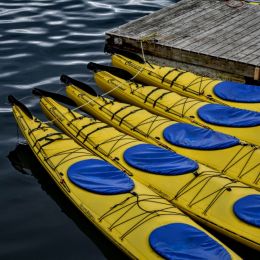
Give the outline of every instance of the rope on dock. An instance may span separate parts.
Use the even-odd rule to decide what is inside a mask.
[[[225,4],[229,7],[234,8],[240,8],[244,6],[245,2],[245,0],[225,0]]]

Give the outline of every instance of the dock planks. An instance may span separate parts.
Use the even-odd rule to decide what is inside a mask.
[[[243,77],[253,78],[259,80],[260,76],[258,72],[260,65],[260,6],[250,5],[246,4],[240,8],[232,8],[226,5],[225,0],[183,0],[175,4],[143,17],[107,32],[107,44],[135,51],[141,53],[140,41],[142,41],[144,52],[149,55],[168,60],[184,63],[233,74]]]

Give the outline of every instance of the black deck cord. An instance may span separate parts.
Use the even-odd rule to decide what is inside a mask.
[[[104,98],[97,93],[93,88],[86,84],[82,82],[72,78],[68,76],[63,74],[60,78],[61,82],[62,82],[66,85],[72,84],[73,85],[81,89],[85,92],[95,97],[98,96],[104,99]],[[106,98],[112,99],[110,96],[106,95]],[[116,98],[112,98],[114,99],[112,100],[116,100]]]
[[[56,93],[51,92],[36,88],[35,87],[32,91],[32,94],[36,95],[34,96],[45,97],[49,97],[68,105],[73,106],[77,106],[77,105],[74,101],[67,97],[63,95]]]
[[[16,99],[13,95],[9,95],[8,98],[8,100],[11,105],[15,105],[19,107],[29,118],[33,119],[32,113],[30,111],[25,105]]]
[[[115,47],[109,46],[110,45],[105,45],[104,52],[112,54],[120,54],[131,59],[143,64],[145,64],[145,60],[144,62],[143,58],[136,54],[136,53],[125,50]]]
[[[131,80],[133,78],[132,74],[131,74],[127,71],[119,68],[108,66],[103,65],[92,62],[90,62],[89,64],[88,62],[87,68],[92,71],[96,72],[101,71],[105,71],[110,73],[114,75],[115,76],[119,77],[126,80]]]
[[[66,75],[62,74],[60,77],[60,81],[64,83],[66,85],[72,84],[73,85],[83,90],[89,94],[95,96],[97,96],[97,94],[95,90],[93,88],[86,84],[82,82],[72,78]]]

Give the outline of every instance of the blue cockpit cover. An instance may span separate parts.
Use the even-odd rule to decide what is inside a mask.
[[[226,81],[225,81],[216,85],[213,90],[214,94],[224,100],[236,102],[249,103],[255,103],[260,102],[260,88],[259,86],[243,84],[234,82]]]
[[[192,226],[186,224],[180,223],[176,223],[163,226],[156,229],[150,234],[149,238],[149,242],[152,248],[161,256],[166,259],[195,259],[214,260],[218,259],[225,260],[230,260],[231,258],[229,254],[225,248],[210,237],[205,233],[199,230]]]
[[[239,140],[236,138],[222,133],[207,129],[199,127],[184,123],[177,123],[172,125],[171,125],[166,128],[163,133],[165,139],[170,143],[177,146],[194,149],[205,150],[213,150],[222,149],[234,146],[239,144]]]
[[[258,112],[257,112],[230,107],[217,104],[207,104],[198,109],[198,114],[199,116],[203,121],[216,125],[232,127],[249,127],[256,126],[260,125],[260,113]]]
[[[90,159],[88,160],[84,160],[76,163],[69,167],[68,172],[68,176],[71,181],[78,186],[91,192],[108,195],[126,193],[130,191],[134,188],[134,182],[123,172],[119,170],[105,161],[97,159]]]
[[[238,218],[245,222],[254,226],[260,227],[260,195],[250,195],[240,199],[234,204],[233,209],[234,212]]]
[[[163,175],[179,175],[191,172],[193,172],[198,169],[198,164],[194,161],[178,154],[157,146],[149,144],[140,144],[129,148],[125,151],[124,156],[125,161],[134,168],[143,170],[151,173]]]

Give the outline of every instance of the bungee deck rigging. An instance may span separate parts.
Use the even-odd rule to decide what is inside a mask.
[[[176,68],[159,66],[148,62],[136,54],[116,48],[108,47],[104,50],[112,54],[112,64],[116,67],[123,69],[134,75],[137,80],[146,84],[147,85],[151,85],[172,91],[184,96],[212,103],[218,103],[224,105],[233,106],[238,108],[247,109],[260,112],[260,91],[257,86],[231,82],[229,81],[222,81],[198,75]]]
[[[148,63],[148,62],[136,54],[116,48],[106,47],[105,51],[112,54],[112,64],[116,67],[126,70],[132,75],[136,75],[136,79],[148,85],[151,85],[166,89],[170,91],[173,91],[181,95],[212,103],[219,103],[219,104],[231,106],[243,109],[247,109],[260,112],[260,90],[258,86],[251,85],[226,81],[222,81],[194,74],[180,69],[160,66]]]
[[[195,239],[193,230],[204,239],[196,240],[196,250],[190,242],[183,239],[183,248],[173,247],[166,251],[169,257],[176,257],[187,251],[196,255],[202,254],[215,256],[219,259],[238,259],[240,258],[211,235],[196,224],[174,206],[138,182],[129,178],[126,174],[105,162],[77,144],[67,136],[55,130],[39,120],[21,106],[19,102],[12,97],[9,98],[12,105],[14,115],[21,130],[29,145],[36,156],[58,186],[73,203],[77,206],[79,210],[109,238],[127,254],[134,259],[162,259],[166,253],[164,246],[168,245],[169,239],[175,230]],[[104,167],[117,174],[114,175],[113,190],[111,190],[111,182],[106,181],[111,173],[104,171]],[[116,181],[123,177],[130,182],[124,184],[127,186],[118,185]],[[71,178],[71,173],[77,173],[79,178],[77,178],[77,185]],[[80,186],[84,181],[92,179],[92,184],[84,187]],[[156,246],[154,242],[149,242],[150,237],[157,240],[162,246]],[[97,178],[100,174],[104,174],[102,185]],[[82,166],[86,167],[87,171],[82,168]],[[156,234],[159,230],[162,234]]]
[[[135,137],[143,141],[159,145],[170,150],[175,151],[192,158],[251,186],[259,190],[260,172],[260,151],[259,147],[243,142],[236,138],[209,130],[182,123],[178,123],[156,115],[152,114],[147,111],[128,104],[121,103],[104,97],[93,96],[92,92],[88,93],[87,85],[85,85],[84,91],[80,88],[67,82],[66,90],[68,95],[80,106],[89,113],[99,119],[115,127],[119,130]],[[194,148],[194,135],[197,131],[205,133],[204,136],[200,134],[197,142],[200,146]],[[209,148],[210,143],[212,143],[212,135],[218,137],[214,144],[214,148]],[[206,148],[201,145],[202,140],[199,138],[206,138],[205,142]],[[188,135],[184,136],[184,132],[188,127]],[[187,147],[188,141],[193,147]],[[176,145],[176,139],[178,139],[178,143]]]
[[[171,180],[157,173],[149,173],[149,169],[142,171],[134,166],[130,166],[124,159],[126,151],[143,143],[131,137],[125,135],[112,128],[101,128],[107,124],[97,121],[98,126],[92,123],[94,119],[82,118],[82,115],[75,112],[70,113],[66,113],[68,110],[50,98],[41,97],[41,105],[43,110],[49,118],[55,118],[55,123],[64,131],[74,138],[77,142],[109,162],[114,165],[121,164],[127,171],[132,173],[133,177],[144,183],[162,196],[171,201],[187,213],[206,224],[249,245],[254,239],[244,239],[247,235],[251,236],[248,232],[255,229],[252,225],[240,223],[242,221],[228,213],[233,201],[237,201],[247,195],[259,193],[244,185],[229,178],[225,175],[217,172],[201,165],[199,169],[189,173],[178,175],[175,174],[170,176]],[[226,207],[225,214],[229,214],[223,218],[223,208],[220,216],[218,212],[218,208],[225,202]],[[83,129],[78,136],[77,134],[82,127],[80,126],[88,124],[90,126]],[[150,155],[150,151],[144,151],[148,159]],[[245,225],[247,231],[244,233],[241,229]],[[76,117],[81,119],[71,122],[69,122]],[[233,225],[237,227],[234,230]],[[152,161],[150,166],[153,167]],[[239,235],[236,233],[243,232]],[[229,198],[227,200],[227,193]]]
[[[146,109],[161,116],[166,117],[172,120],[188,123],[218,131],[235,136],[242,140],[256,145],[260,145],[260,135],[258,135],[260,128],[260,113],[252,111],[215,104],[211,104],[197,100],[181,96],[172,92],[152,86],[146,86],[133,82],[122,79],[112,74],[106,70],[96,70],[94,77],[97,85],[101,87],[103,91],[110,91],[111,95],[123,101]],[[250,117],[249,118],[247,122],[246,117]]]

